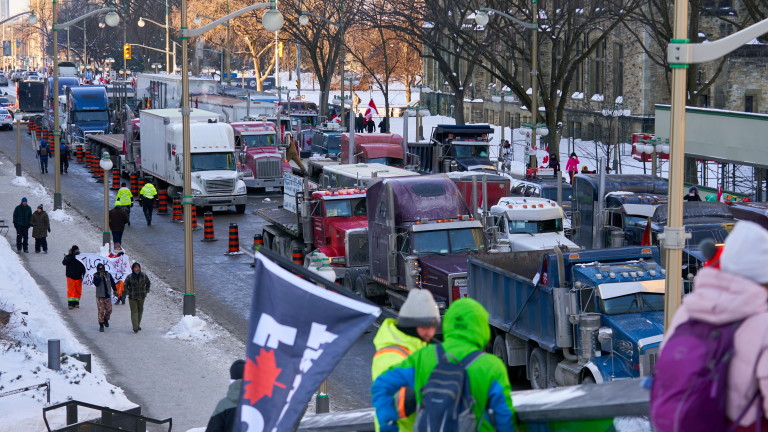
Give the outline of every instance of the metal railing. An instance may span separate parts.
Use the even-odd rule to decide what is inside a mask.
[[[46,397],[47,403],[50,403],[50,380],[48,380],[44,383],[38,384],[25,387],[1,393],[0,394],[0,398],[24,392],[37,389],[39,388],[46,387]],[[4,221],[0,219],[0,232],[4,227],[6,230],[8,229],[7,225],[4,226]]]
[[[172,418],[168,418],[161,420],[155,419],[132,413],[130,411],[123,411],[79,401],[72,400],[43,408],[43,415],[45,424],[48,432],[80,432],[81,430],[118,431],[146,432],[146,424],[164,425],[168,426],[167,432],[171,432],[172,428]],[[66,408],[66,426],[56,429],[52,429],[47,418],[47,412],[62,408]],[[98,419],[94,419],[78,421],[78,409],[80,407],[100,411],[102,416]],[[140,413],[140,406],[138,410]]]

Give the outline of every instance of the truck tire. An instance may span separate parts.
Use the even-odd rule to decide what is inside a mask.
[[[506,347],[506,343],[502,335],[498,335],[494,340],[493,347],[493,354],[500,358],[503,362],[505,366],[508,366],[508,353]]]
[[[353,269],[348,269],[345,273],[343,280],[343,286],[349,290],[355,292],[355,284],[358,274],[358,269],[352,268]]]
[[[529,360],[528,369],[529,380],[533,389],[546,389],[548,386],[548,379],[547,356],[545,352],[539,347],[533,349]]]
[[[246,204],[238,204],[240,205],[235,205],[236,213],[239,214],[244,214],[246,209]]]
[[[355,280],[353,292],[357,295],[362,298],[367,298],[367,277],[363,274],[357,274]]]
[[[590,374],[585,374],[585,375],[582,380],[581,384],[596,384],[596,381],[594,377]]]

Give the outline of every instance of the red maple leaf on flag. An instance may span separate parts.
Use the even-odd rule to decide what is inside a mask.
[[[286,386],[276,381],[282,370],[276,366],[274,350],[270,351],[261,348],[259,355],[254,358],[255,362],[248,358],[244,370],[245,391],[244,398],[250,400],[249,404],[253,405],[266,396],[271,397],[275,386],[282,388],[286,388]]]

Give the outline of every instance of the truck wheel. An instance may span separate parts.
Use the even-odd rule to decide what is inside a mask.
[[[596,384],[596,380],[595,379],[591,374],[588,374],[583,377],[581,384]]]
[[[358,274],[358,269],[348,269],[345,273],[343,280],[343,286],[349,290],[354,292],[355,288],[355,284]]]
[[[548,380],[547,363],[546,359],[547,357],[545,352],[539,348],[534,348],[531,354],[529,362],[529,380],[533,389],[543,389],[547,388]]]
[[[239,205],[235,205],[236,212],[239,214],[244,214],[246,209],[246,204],[241,204]]]
[[[353,292],[358,296],[362,298],[367,298],[367,289],[366,291],[367,283],[367,278],[361,274],[357,274],[355,280]]]
[[[499,335],[494,339],[493,348],[493,354],[500,358],[503,362],[505,366],[508,366],[508,355],[506,347],[506,343],[503,336]]]

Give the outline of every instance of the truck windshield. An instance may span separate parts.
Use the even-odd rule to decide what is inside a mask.
[[[317,126],[317,118],[319,118],[315,115],[304,116],[293,114],[291,114],[291,118],[295,120],[297,120],[301,122],[302,127],[313,126]]]
[[[555,232],[563,231],[563,226],[561,217],[556,219],[531,221],[523,220],[509,220],[509,234],[524,234],[526,233],[531,234]]]
[[[636,293],[628,295],[613,298],[604,300],[600,299],[601,308],[606,315],[618,315],[632,313],[663,311],[664,307],[664,295],[651,293]]]
[[[193,153],[191,159],[191,168],[193,172],[199,171],[222,170],[235,170],[236,166],[234,154],[229,152],[222,152],[220,153]]]
[[[107,111],[73,111],[72,114],[72,122],[108,122],[108,116]]]
[[[542,188],[541,193],[541,197],[549,199],[555,201],[557,200],[557,186],[547,186]],[[572,189],[570,185],[564,184],[562,186],[562,200],[572,200]]]
[[[372,158],[367,160],[367,163],[378,163],[390,166],[403,166],[403,160],[399,158],[383,157],[378,158]]]
[[[486,158],[489,156],[488,149],[488,145],[480,145],[476,146],[468,145],[453,145],[450,151],[450,155],[459,158]]]
[[[325,139],[325,144],[328,150],[329,149],[340,149],[341,147],[341,136],[339,135],[328,135]]]
[[[272,147],[276,146],[276,142],[275,135],[268,134],[270,135],[245,135],[241,137],[241,138],[246,147]]]
[[[444,254],[461,252],[482,250],[483,246],[483,238],[481,228],[463,228],[463,229],[429,231],[418,232],[414,233],[412,242],[413,248],[413,253],[417,255],[438,254]]]
[[[325,200],[325,211],[326,217],[339,217],[362,216],[368,215],[367,214],[366,202],[364,198],[356,198],[358,199],[344,200]]]

